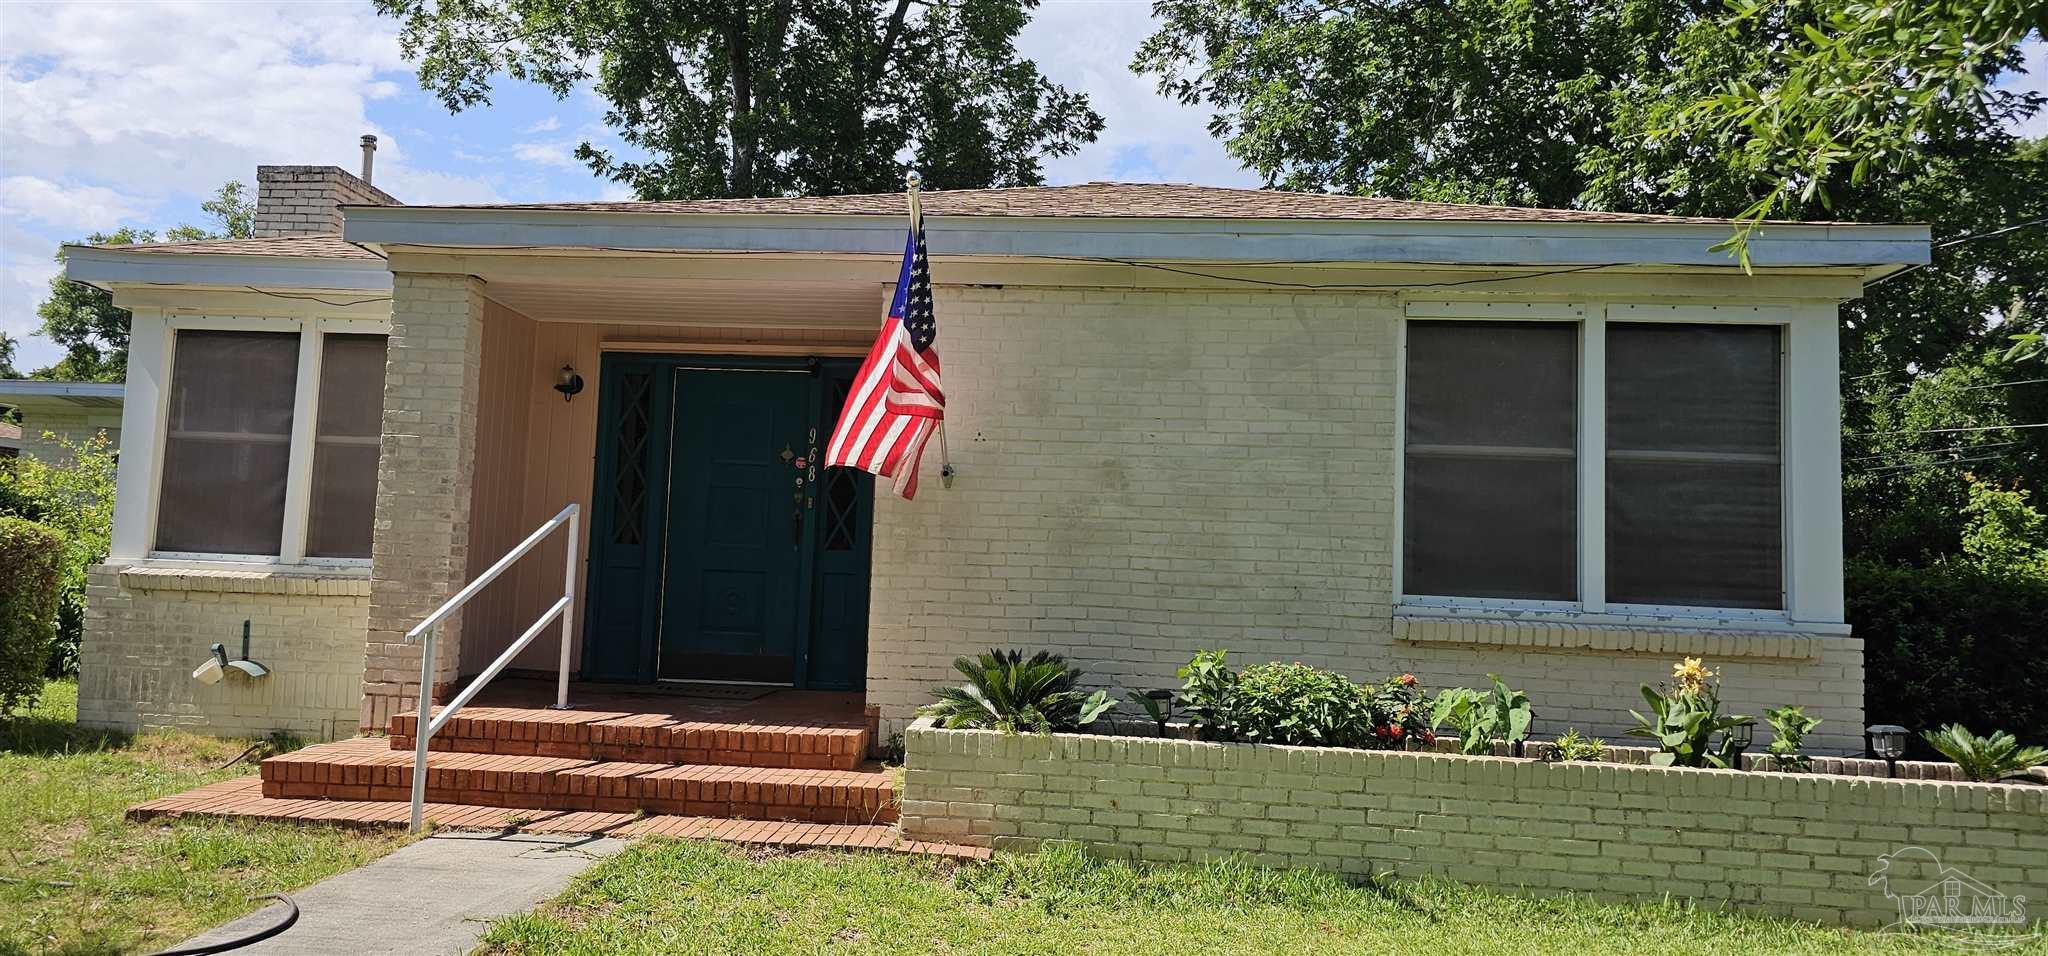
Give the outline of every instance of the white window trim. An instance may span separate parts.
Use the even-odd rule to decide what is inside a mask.
[[[128,382],[123,412],[124,465],[117,474],[116,507],[108,560],[233,569],[318,568],[346,572],[369,568],[371,559],[307,557],[306,552],[324,335],[336,333],[391,334],[390,320],[320,315],[284,316],[185,313],[158,308],[132,308]],[[155,549],[176,334],[187,330],[283,332],[300,336],[283,524],[278,555],[219,554]]]
[[[1684,303],[1409,301],[1397,332],[1395,357],[1393,587],[1397,616],[1556,623],[1671,626],[1690,628],[1830,634],[1847,633],[1843,610],[1837,306],[1832,300],[1777,305]],[[1781,326],[1782,450],[1783,610],[1608,603],[1606,592],[1605,464],[1606,326],[1609,321]],[[1573,321],[1580,328],[1578,414],[1578,601],[1545,601],[1407,594],[1404,587],[1407,360],[1407,331],[1410,320]]]

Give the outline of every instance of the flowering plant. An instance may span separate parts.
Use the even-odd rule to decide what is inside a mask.
[[[1427,695],[1414,675],[1405,673],[1367,690],[1366,698],[1370,719],[1369,735],[1358,745],[1371,749],[1403,749],[1434,744],[1435,735],[1428,719]]]
[[[1739,751],[1728,731],[1752,720],[1746,716],[1720,714],[1718,673],[1706,668],[1700,658],[1687,658],[1672,667],[1673,682],[1664,692],[1643,684],[1640,690],[1649,707],[1650,715],[1630,711],[1638,723],[1627,734],[1656,741],[1660,752],[1651,756],[1651,764],[1659,766],[1738,768]]]

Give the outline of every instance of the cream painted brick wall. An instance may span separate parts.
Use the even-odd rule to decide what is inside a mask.
[[[1205,743],[1175,740],[934,730],[921,723],[908,733],[901,824],[906,837],[1028,850],[1045,840],[1074,840],[1103,855],[1186,862],[1240,853],[1269,866],[1318,868],[1353,875],[1439,876],[1537,895],[1567,892],[1642,899],[1672,896],[1806,920],[1875,927],[1899,916],[1886,888],[1914,893],[1939,880],[1931,859],[2032,904],[2048,895],[2048,788],[1593,764],[1552,764],[1503,758]],[[1889,867],[1890,884],[1869,885],[1881,857],[1909,846],[1931,850],[1934,858],[1902,853]]]
[[[394,274],[393,326],[388,348],[366,655],[361,677],[363,696],[362,728],[383,729],[390,715],[416,706],[420,677],[420,648],[404,643],[404,633],[461,588],[467,579],[477,415],[482,355],[484,299],[480,280],[458,276]],[[441,628],[436,666],[436,685],[456,679],[462,642],[460,614]]]
[[[935,685],[952,681],[951,659],[995,645],[1063,652],[1102,682],[1127,687],[1175,686],[1174,670],[1202,648],[1227,648],[1235,661],[1302,660],[1370,681],[1411,669],[1433,686],[1477,683],[1490,671],[1531,692],[1545,736],[1572,726],[1612,736],[1624,728],[1640,682],[1663,679],[1677,656],[1705,654],[1727,673],[1726,697],[1745,712],[1797,703],[1826,720],[1812,741],[1818,751],[1854,749],[1863,720],[1861,643],[1852,639],[1758,639],[1742,650],[1711,634],[1668,632],[1652,647],[1535,647],[1501,635],[1502,646],[1414,643],[1396,639],[1392,592],[1397,299],[1389,294],[952,287],[937,290],[956,487],[940,488],[937,444],[927,452],[924,491],[914,504],[878,493],[870,621],[869,694],[891,728],[901,728]]]
[[[120,566],[99,566],[90,575],[79,693],[79,723],[128,731],[161,727],[184,727],[219,735],[262,735],[278,729],[314,739],[345,737],[356,732],[368,607],[367,580],[262,573],[126,572]],[[270,668],[270,676],[255,681],[232,675],[212,686],[195,681],[190,673],[208,658],[211,643],[225,643],[231,658],[239,657],[242,621],[251,621],[252,658]]]
[[[68,462],[71,456],[61,442],[45,437],[54,436],[80,446],[87,444],[103,431],[108,436],[108,452],[117,452],[120,432],[118,409],[111,414],[70,414],[42,412],[24,416],[22,428],[23,453],[46,462]]]

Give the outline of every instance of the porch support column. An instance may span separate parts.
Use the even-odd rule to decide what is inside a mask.
[[[464,585],[467,576],[485,299],[481,280],[461,275],[398,273],[393,275],[392,327],[386,369],[362,719],[363,730],[384,730],[391,715],[416,707],[421,671],[419,647],[405,643],[403,634]],[[443,623],[437,647],[433,695],[443,701],[459,672],[462,614]]]

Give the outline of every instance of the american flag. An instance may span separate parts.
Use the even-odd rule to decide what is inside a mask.
[[[936,325],[922,220],[914,218],[890,309],[878,337],[855,378],[827,450],[825,464],[850,467],[893,479],[894,491],[904,499],[912,499],[917,491],[919,464],[924,446],[943,419],[944,400],[940,385],[940,359],[935,349]]]

